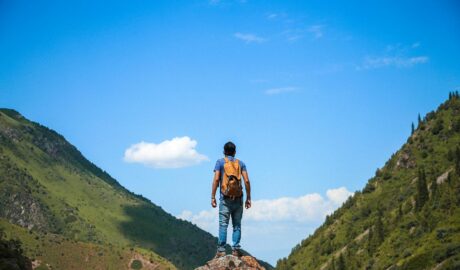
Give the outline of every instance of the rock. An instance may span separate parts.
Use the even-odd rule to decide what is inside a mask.
[[[415,161],[411,158],[411,153],[409,152],[402,152],[399,156],[396,163],[396,167],[399,168],[409,169],[410,168],[414,168],[416,165]]]
[[[438,177],[437,178],[436,183],[438,184],[442,184],[447,179],[449,174],[452,170],[452,168],[448,170]]]
[[[265,270],[265,268],[260,265],[256,259],[250,256],[243,256],[239,258],[235,256],[231,255],[227,255],[222,257],[210,260],[203,266],[197,268],[194,270]]]

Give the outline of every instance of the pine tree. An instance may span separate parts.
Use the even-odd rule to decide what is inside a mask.
[[[450,189],[448,185],[448,181],[450,181],[450,177],[448,177],[447,181],[446,181],[447,183],[443,185],[440,186],[440,196],[441,194],[440,201],[440,206],[443,211],[450,210],[452,205],[451,202]],[[450,174],[448,175],[450,176]]]
[[[415,130],[415,127],[413,122],[412,121],[411,128],[411,135],[414,134]]]
[[[460,149],[457,145],[457,147],[455,151],[454,162],[455,160],[455,170],[458,176],[460,176]]]
[[[373,240],[374,236],[372,235],[374,235],[372,225],[369,229],[368,237],[367,248],[369,254],[371,257],[374,252],[374,245]]]
[[[346,267],[343,255],[341,253],[337,262],[337,270],[346,270]]]
[[[421,210],[424,205],[429,198],[428,191],[426,183],[426,178],[425,171],[422,167],[419,171],[417,185],[416,203],[416,207],[415,207],[417,211]]]
[[[420,126],[422,124],[422,120],[419,112],[418,117],[418,126]]]
[[[331,270],[336,270],[335,264],[336,266],[336,264],[334,256],[332,256],[331,265]]]
[[[423,230],[423,231],[427,232],[431,231],[433,227],[434,221],[431,215],[432,210],[427,207],[424,207],[418,217],[421,227]]]
[[[383,216],[382,210],[380,209],[379,209],[377,214],[377,218],[375,226],[375,238],[374,243],[375,241],[375,246],[378,246],[383,242],[384,238],[384,228],[382,220]]]
[[[438,188],[437,179],[434,177],[433,176],[431,183],[431,200],[433,207],[433,208],[437,208],[439,203],[439,197]]]
[[[452,98],[452,92],[449,92],[449,100],[453,99]]]

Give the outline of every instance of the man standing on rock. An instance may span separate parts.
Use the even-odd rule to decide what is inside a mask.
[[[231,142],[227,142],[224,146],[224,153],[225,157],[217,160],[214,170],[214,177],[212,185],[212,189],[211,204],[213,208],[218,207],[215,196],[218,185],[220,188],[219,217],[219,233],[216,257],[221,257],[226,255],[225,248],[227,237],[227,228],[231,217],[233,230],[232,238],[233,242],[232,249],[232,255],[237,256],[242,256],[240,251],[241,227],[241,222],[243,211],[243,193],[241,181],[242,176],[244,179],[244,183],[247,194],[245,204],[246,210],[251,207],[250,183],[247,171],[246,166],[242,161],[235,158],[236,150],[235,144]]]

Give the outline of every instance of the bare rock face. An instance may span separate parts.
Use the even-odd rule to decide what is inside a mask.
[[[405,169],[414,168],[416,165],[415,161],[411,157],[411,153],[409,152],[402,152],[399,156],[396,165],[397,168],[403,168]]]
[[[250,256],[246,256],[238,257],[230,255],[227,255],[222,257],[211,260],[206,263],[206,265],[197,268],[194,270],[265,270],[265,268],[260,265],[255,258]]]

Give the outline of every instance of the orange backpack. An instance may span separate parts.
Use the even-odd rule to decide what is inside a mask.
[[[225,157],[224,172],[222,177],[221,190],[222,194],[229,197],[233,199],[242,196],[243,192],[241,182],[241,170],[238,158],[231,162],[227,157]]]

